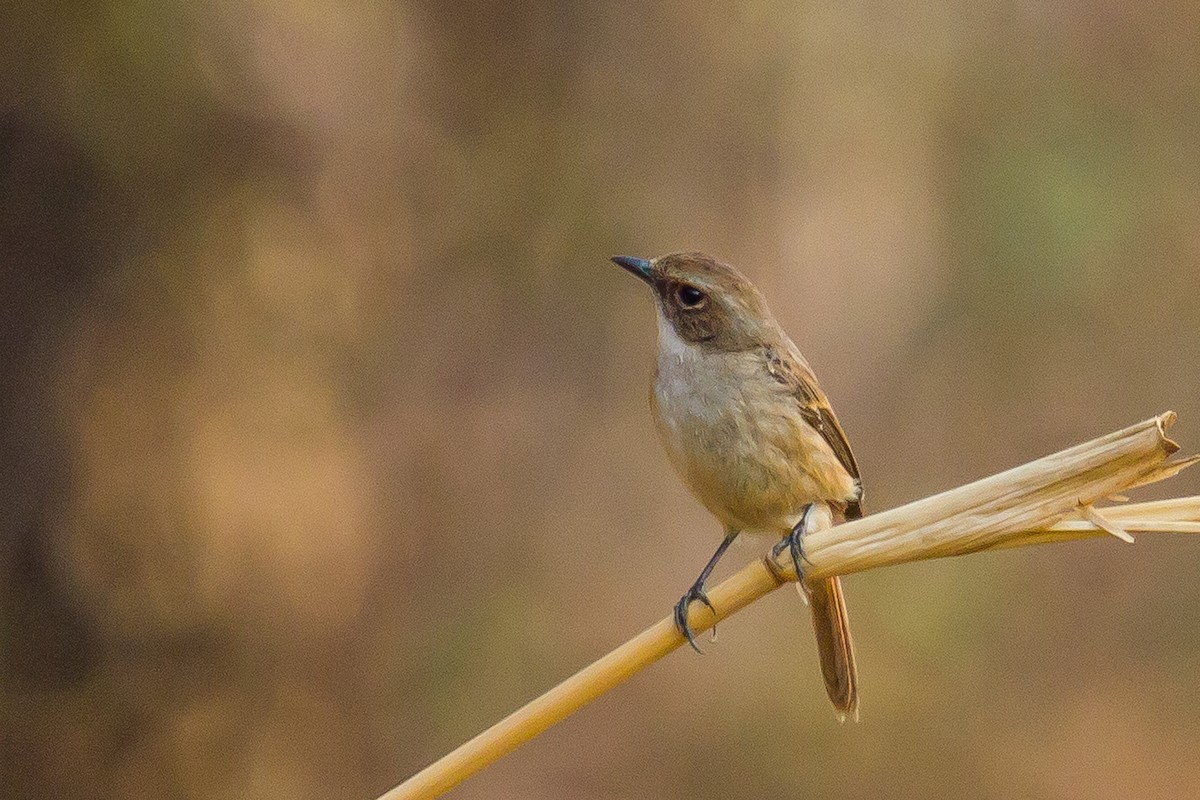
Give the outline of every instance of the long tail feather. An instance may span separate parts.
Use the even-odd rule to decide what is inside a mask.
[[[858,680],[846,607],[840,581],[837,577],[814,582],[800,588],[809,600],[822,671],[828,695],[842,721],[849,717],[858,720]]]

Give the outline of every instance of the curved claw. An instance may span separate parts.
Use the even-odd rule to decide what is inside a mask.
[[[802,539],[807,532],[809,517],[814,505],[810,504],[806,509],[801,519],[793,528],[790,533],[786,536],[772,548],[772,558],[776,557],[787,547],[797,576],[798,582],[803,583],[804,577],[803,562],[809,562],[804,552]]]
[[[790,554],[799,579],[803,579],[803,566],[801,562],[808,562],[803,550],[802,534],[794,530],[788,537],[788,545]]]
[[[715,616],[716,610],[705,593],[703,583],[699,582],[691,587],[674,606],[674,623],[679,632],[684,635],[692,648],[698,653],[702,654],[703,652],[696,643],[694,635],[688,622],[688,609],[692,601],[699,601],[709,608]],[[715,624],[712,633],[715,639]]]

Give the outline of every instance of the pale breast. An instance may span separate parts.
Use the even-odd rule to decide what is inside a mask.
[[[842,501],[855,496],[856,485],[822,437],[800,417],[798,403],[768,373],[765,360],[758,352],[725,353],[704,351],[679,339],[666,322],[660,330],[660,349],[654,394],[657,425],[672,463],[696,498],[730,529],[777,533],[787,529],[807,503],[818,501]]]

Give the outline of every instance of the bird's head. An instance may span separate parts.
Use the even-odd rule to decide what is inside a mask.
[[[777,326],[760,292],[737,269],[705,254],[691,252],[670,254],[651,259],[622,256],[613,257],[612,261],[648,284],[654,293],[660,318],[685,342],[720,351],[738,351],[751,349],[771,342],[777,330]]]

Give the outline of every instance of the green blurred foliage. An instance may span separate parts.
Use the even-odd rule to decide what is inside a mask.
[[[0,423],[0,688],[0,797],[373,797],[666,612],[715,545],[717,528],[680,487],[654,441],[645,400],[653,345],[650,302],[606,257],[703,248],[743,267],[763,288],[831,393],[866,475],[869,508],[887,508],[1174,407],[1186,449],[1200,441],[1200,55],[1195,4],[739,4],[231,3],[10,3],[0,13]],[[675,655],[462,786],[455,797],[1182,797],[1200,794],[1199,582],[1194,543],[1144,537],[1134,550],[1097,542],[923,564],[848,580],[863,680],[863,722],[838,727],[822,694],[806,616],[787,592],[727,623],[705,657]],[[1196,491],[1188,473],[1155,493]]]

